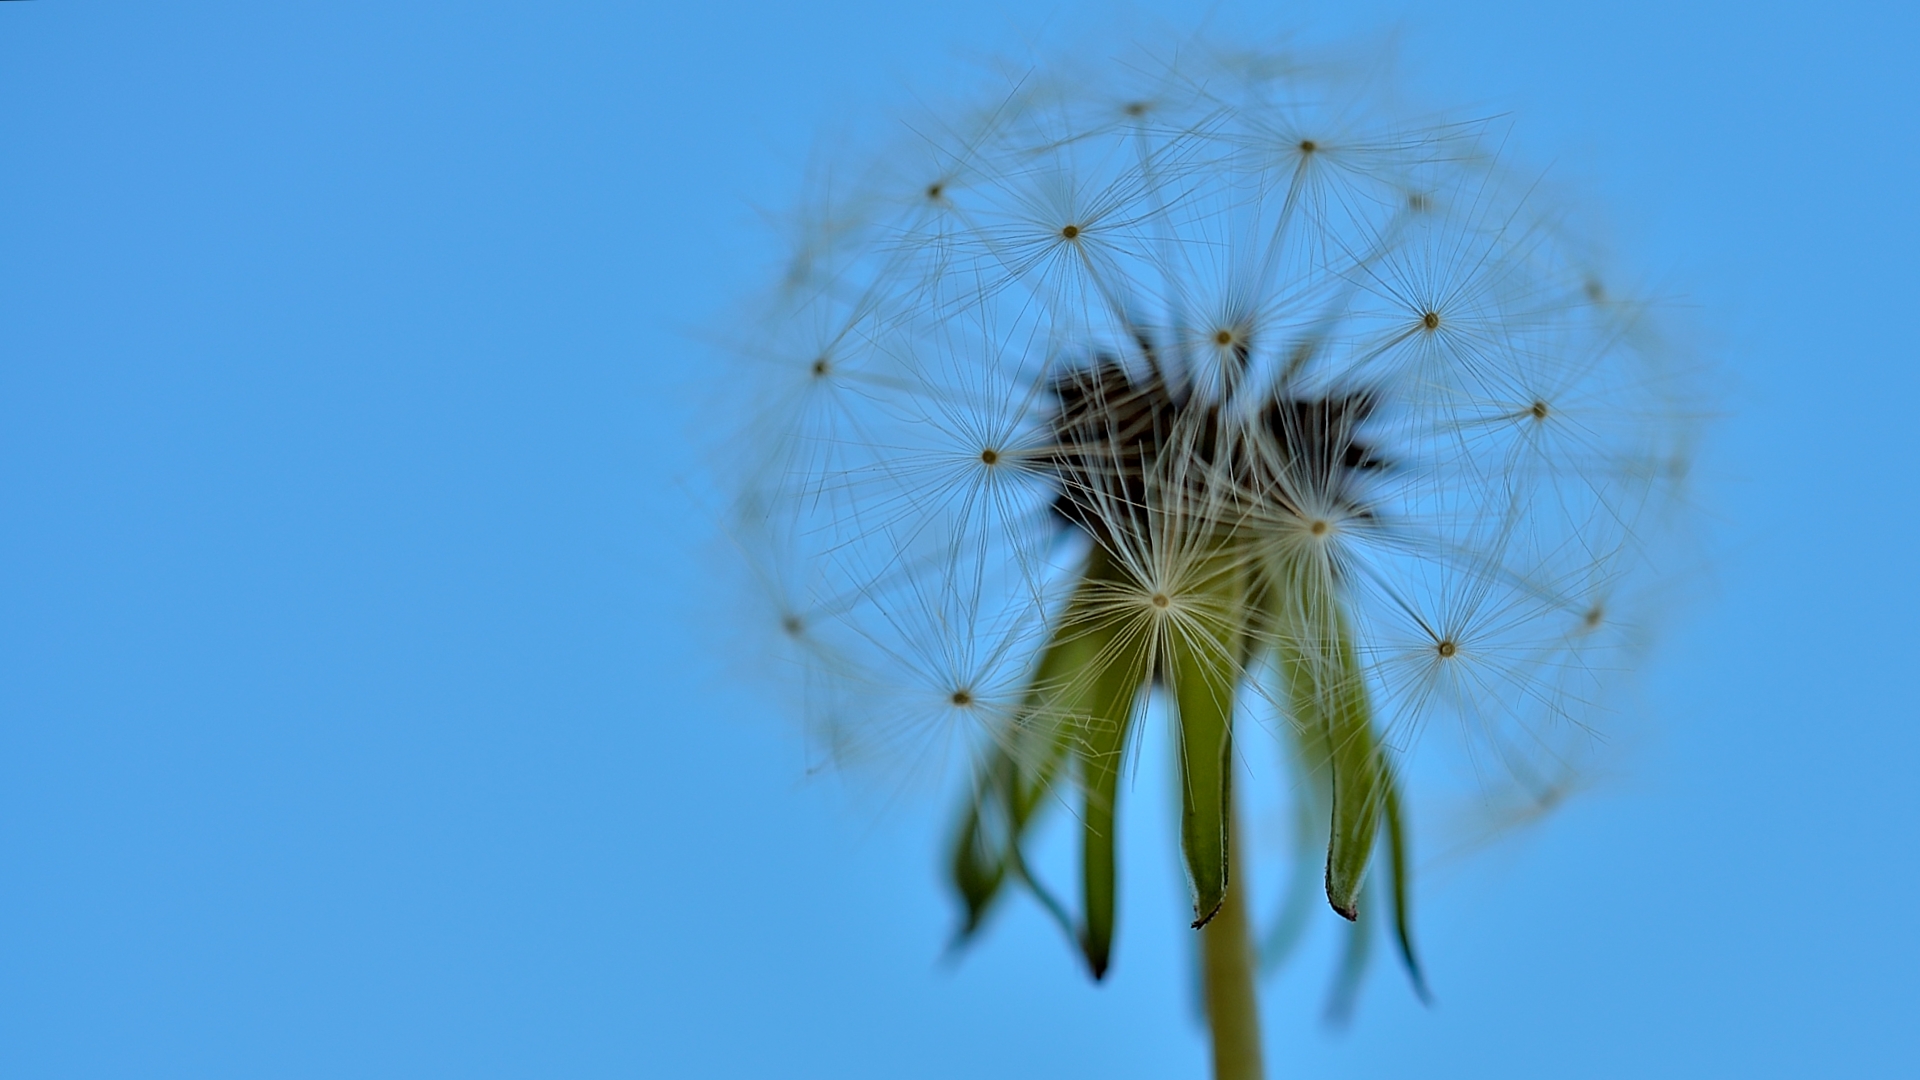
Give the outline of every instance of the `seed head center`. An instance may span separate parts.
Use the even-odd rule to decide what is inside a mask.
[[[1156,608],[1165,609],[1170,605],[1170,598],[1164,593],[1157,592],[1151,596],[1150,601]]]
[[[1323,536],[1328,532],[1330,527],[1328,522],[1324,520],[1315,520],[1310,525],[1310,532],[1315,536]]]
[[[1443,640],[1437,644],[1436,650],[1441,658],[1451,658],[1455,656],[1458,650],[1456,643],[1450,640]]]
[[[1081,231],[1078,225],[1070,224],[1062,228],[1060,234],[1065,240],[1074,240],[1079,236]]]
[[[1215,334],[1214,339],[1217,345],[1224,347],[1232,344],[1234,340],[1234,335],[1230,330],[1222,329]]]
[[[950,697],[950,701],[954,706],[963,708],[973,704],[974,698],[969,690],[963,688],[954,690]]]
[[[816,377],[821,377],[826,375],[830,369],[829,361],[823,357],[815,360],[811,365],[811,373]]]
[[[1314,140],[1308,139],[1302,139],[1298,145],[1301,152],[1307,154],[1311,154],[1317,150],[1317,144]]]
[[[1543,420],[1549,415],[1549,406],[1543,401],[1535,401],[1529,409],[1529,413],[1535,420]]]
[[[1437,329],[1440,324],[1440,315],[1435,311],[1428,310],[1422,317],[1421,322],[1423,327],[1429,331]]]
[[[944,192],[944,183],[936,182],[929,185],[926,190],[926,197],[930,200],[937,200],[941,198]]]

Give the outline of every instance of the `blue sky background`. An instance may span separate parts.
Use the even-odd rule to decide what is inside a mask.
[[[1033,906],[1015,906],[962,965],[939,960],[950,918],[934,853],[947,804],[816,776],[777,707],[732,680],[710,534],[685,482],[706,354],[696,338],[769,252],[752,206],[789,200],[815,132],[874,117],[958,54],[994,51],[1034,24],[1068,36],[1093,8],[1017,17],[987,5],[840,3],[825,11],[741,4],[90,4],[0,3],[0,1075],[23,1077],[1202,1076],[1206,1055],[1188,1006],[1177,871],[1151,797],[1130,827],[1122,951],[1108,986],[1092,988]],[[1441,103],[1516,116],[1515,153],[1609,206],[1625,263],[1681,298],[1724,373],[1720,421],[1699,474],[1718,554],[1648,673],[1624,771],[1529,835],[1428,880],[1419,929],[1439,1004],[1424,1010],[1383,966],[1344,1035],[1319,1025],[1328,950],[1303,956],[1263,1001],[1273,1076],[1900,1076],[1920,1074],[1915,662],[1920,655],[1918,147],[1920,22],[1906,6],[1543,4],[1330,4],[1301,21],[1324,39],[1400,26],[1411,84]]]

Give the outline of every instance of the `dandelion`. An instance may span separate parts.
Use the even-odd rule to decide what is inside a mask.
[[[1644,594],[1691,426],[1680,375],[1652,345],[1644,306],[1618,299],[1533,183],[1501,161],[1494,123],[1403,120],[1362,84],[1283,56],[1188,44],[1164,57],[1137,48],[1095,67],[1027,70],[954,112],[923,117],[811,217],[778,283],[740,332],[730,391],[752,398],[733,441],[740,521],[814,729],[836,761],[876,759],[968,774],[948,858],[964,942],[1009,891],[1028,892],[1063,926],[1096,981],[1114,961],[1122,781],[1159,716],[1179,767],[1182,846],[1218,1076],[1260,1075],[1253,981],[1297,940],[1313,894],[1355,925],[1333,1012],[1348,1009],[1372,925],[1388,927],[1419,988],[1411,931],[1407,761],[1430,736],[1448,736],[1489,789],[1562,792],[1635,649],[1630,598]],[[1240,868],[1247,856],[1234,775],[1269,759],[1285,770],[1299,839],[1294,882],[1268,932],[1256,935]],[[1039,881],[1024,853],[1043,817],[1063,812],[1079,835],[1079,881],[1064,891]]]

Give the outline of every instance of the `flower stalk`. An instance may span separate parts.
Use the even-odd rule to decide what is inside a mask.
[[[1255,981],[1257,967],[1247,892],[1245,886],[1228,890],[1217,913],[1200,931],[1204,995],[1215,1080],[1262,1080],[1264,1070]],[[1229,828],[1229,846],[1238,862],[1240,841],[1236,829]]]

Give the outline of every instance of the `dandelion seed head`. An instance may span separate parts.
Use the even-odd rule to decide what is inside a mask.
[[[1268,727],[1301,760],[1314,712],[1362,712],[1394,765],[1444,732],[1488,789],[1558,790],[1580,745],[1600,738],[1615,689],[1630,669],[1670,524],[1679,517],[1699,413],[1686,367],[1662,344],[1653,307],[1632,297],[1526,168],[1505,159],[1495,121],[1408,119],[1365,82],[1295,56],[1202,44],[1034,64],[910,125],[796,218],[792,257],[740,331],[727,442],[740,490],[738,528],[772,599],[808,721],[835,760],[889,762],[935,773],[991,760],[1042,761],[1047,749],[1138,730],[1084,706],[1101,664],[1138,663],[1145,701],[1195,651],[1226,657],[1222,685],[1285,721]],[[1060,655],[1080,656],[1086,670],[1054,670]]]

